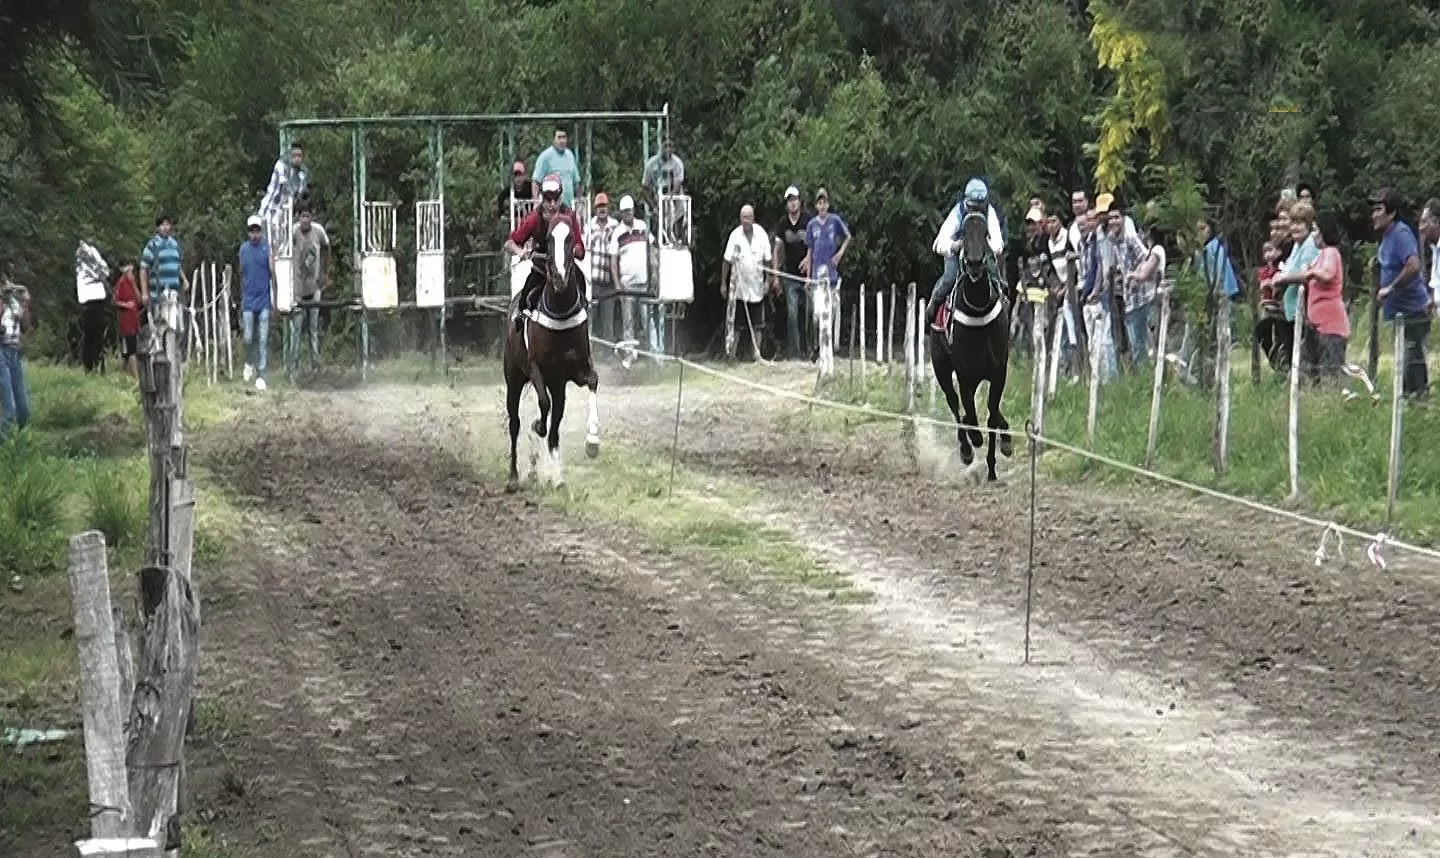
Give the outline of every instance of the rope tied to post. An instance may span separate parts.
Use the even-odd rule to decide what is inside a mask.
[[[1326,549],[1333,535],[1336,543],[1335,557],[1343,559],[1343,534],[1338,525],[1332,521],[1327,524],[1321,536],[1319,544],[1315,552],[1314,559],[1315,566],[1322,566],[1328,560]]]

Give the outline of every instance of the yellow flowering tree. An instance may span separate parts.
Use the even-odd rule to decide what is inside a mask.
[[[1088,151],[1095,160],[1095,192],[1100,193],[1112,192],[1124,182],[1130,170],[1128,156],[1137,132],[1147,133],[1151,158],[1158,156],[1169,127],[1166,105],[1166,76],[1164,67],[1154,55],[1144,34],[1126,24],[1118,13],[1103,2],[1092,2],[1089,7],[1093,22],[1090,37],[1100,68],[1112,72],[1115,78],[1115,91],[1104,99],[1101,109],[1091,118],[1099,133],[1098,140]]]

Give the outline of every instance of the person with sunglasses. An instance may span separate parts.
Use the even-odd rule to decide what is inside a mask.
[[[539,247],[542,254],[548,243],[550,231],[557,218],[568,222],[573,249],[573,259],[580,262],[585,256],[584,237],[573,211],[561,202],[562,184],[560,175],[552,173],[545,176],[541,185],[541,204],[521,220],[504,244],[504,251],[525,261],[530,259]],[[523,311],[533,308],[532,304],[546,283],[546,266],[534,265],[522,289],[512,321],[517,332],[522,328]]]

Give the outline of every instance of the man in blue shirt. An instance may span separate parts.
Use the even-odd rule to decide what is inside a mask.
[[[534,162],[533,180],[537,185],[547,176],[553,173],[560,176],[562,188],[561,203],[573,209],[578,192],[582,197],[584,192],[576,155],[568,146],[568,132],[562,128],[557,128],[553,140],[553,144],[540,153]]]
[[[150,308],[152,314],[160,312],[164,309],[163,301],[152,300],[152,289],[173,298],[177,306],[182,305],[185,292],[190,289],[190,284],[183,271],[181,248],[172,233],[173,225],[169,214],[161,214],[156,220],[156,233],[146,242],[141,255],[140,280],[142,304]],[[177,332],[183,331],[184,313],[176,315],[174,322]],[[181,348],[179,352],[183,361],[186,349]]]
[[[1381,237],[1377,255],[1379,267],[1379,288],[1376,296],[1382,303],[1383,318],[1388,322],[1403,316],[1405,346],[1402,391],[1406,397],[1424,399],[1428,393],[1428,371],[1426,361],[1426,343],[1430,329],[1430,294],[1420,274],[1420,264],[1418,240],[1410,226],[1397,218],[1402,202],[1398,193],[1388,187],[1371,194],[1372,224]]]
[[[827,269],[829,282],[833,287],[839,280],[838,267],[852,240],[852,234],[848,226],[840,216],[830,212],[828,193],[823,187],[816,191],[815,204],[815,214],[807,224],[806,233],[807,254],[801,264],[801,270],[813,279],[822,268]]]
[[[256,390],[266,390],[265,374],[267,369],[268,331],[271,313],[274,305],[274,257],[269,243],[264,235],[264,222],[261,217],[252,214],[247,221],[247,240],[240,245],[238,259],[242,288],[242,336],[247,352],[242,375],[247,383],[254,377]]]

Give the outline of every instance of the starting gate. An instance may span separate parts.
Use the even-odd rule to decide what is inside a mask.
[[[396,204],[389,202],[365,201],[363,205],[361,280],[362,304],[367,309],[395,309],[399,303],[397,272],[394,254],[396,243],[397,219]]]

